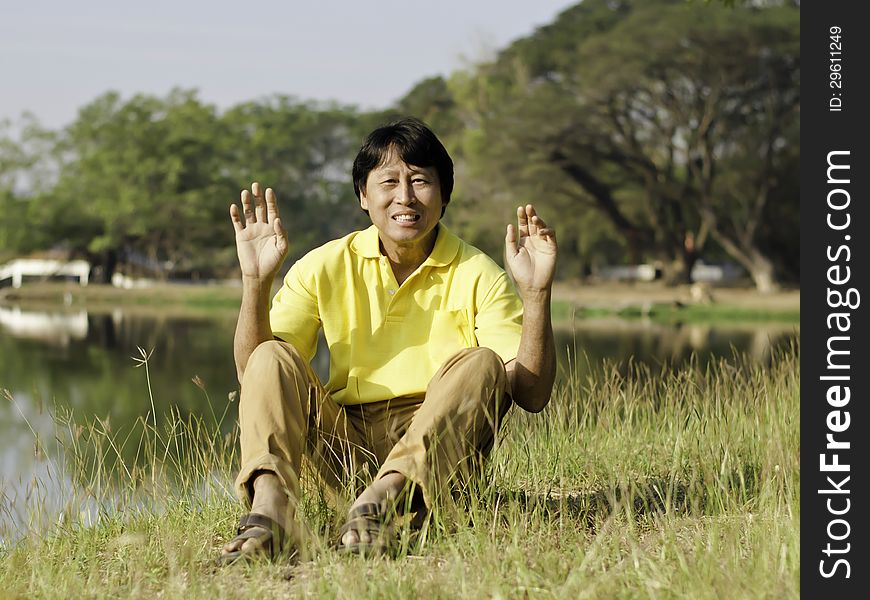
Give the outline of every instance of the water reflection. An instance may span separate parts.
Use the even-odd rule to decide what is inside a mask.
[[[633,321],[614,318],[577,320],[572,326],[557,328],[555,334],[557,349],[563,373],[570,356],[571,370],[583,375],[596,372],[611,364],[624,374],[630,363],[646,365],[652,373],[657,373],[667,366],[677,367],[694,358],[702,368],[710,361],[742,354],[761,364],[768,365],[776,348],[784,347],[799,336],[799,326],[784,324],[735,323],[715,324],[704,323],[668,324],[651,321]]]
[[[52,313],[0,307],[0,390],[8,390],[15,402],[0,400],[0,540],[15,530],[14,522],[21,523],[26,504],[41,496],[48,513],[55,509],[62,490],[72,484],[61,466],[63,457],[54,441],[56,430],[51,414],[72,410],[72,426],[88,424],[99,418],[114,431],[134,431],[134,423],[151,412],[151,398],[143,369],[136,369],[133,357],[140,357],[138,347],[153,351],[149,363],[151,385],[158,426],[169,417],[171,407],[177,407],[181,416],[200,415],[207,421],[226,412],[223,428],[227,432],[236,421],[236,405],[230,398],[238,388],[232,354],[235,315],[205,313],[199,316],[128,312],[120,310],[102,312],[70,311]],[[682,326],[614,319],[578,320],[572,328],[557,328],[556,339],[563,374],[571,356],[572,367],[582,375],[596,373],[607,360],[624,371],[630,361],[646,364],[655,373],[665,364],[678,365],[695,356],[700,363],[742,351],[761,363],[769,361],[773,349],[800,335],[797,326],[784,326],[687,324]],[[314,369],[325,379],[329,356],[321,350],[315,360]],[[136,443],[120,449],[125,461],[135,461]],[[204,390],[192,381],[195,377],[204,384]]]
[[[24,507],[42,496],[54,499],[71,481],[59,465],[62,461],[55,439],[55,425],[51,415],[72,411],[72,429],[102,419],[113,432],[132,431],[134,423],[151,411],[151,396],[143,368],[137,369],[132,357],[139,357],[138,346],[153,351],[149,363],[153,399],[159,428],[163,426],[172,407],[177,407],[182,415],[197,414],[210,420],[213,409],[219,416],[228,406],[230,393],[237,389],[231,342],[234,325],[233,319],[128,313],[121,311],[99,312],[69,311],[54,313],[29,311],[18,308],[3,308],[0,324],[0,390],[7,390],[15,401],[0,400],[0,538],[12,528],[12,522],[22,522]],[[133,461],[138,449],[135,432],[121,451],[125,461]],[[235,417],[231,404],[224,427],[231,428]],[[204,384],[205,391],[191,381],[197,375]]]
[[[88,330],[88,316],[87,311],[83,310],[67,313],[54,313],[32,312],[23,311],[18,307],[6,307],[0,306],[0,331],[18,338],[38,339],[46,343],[67,346],[73,338],[79,340],[86,338]]]

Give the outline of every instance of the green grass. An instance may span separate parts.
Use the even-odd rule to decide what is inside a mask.
[[[52,282],[35,282],[26,284],[19,289],[5,288],[0,291],[0,301],[10,304],[21,303],[31,307],[40,307],[50,309],[60,306],[94,309],[119,306],[130,307],[155,308],[225,309],[237,311],[241,297],[241,287],[224,284],[199,284],[161,283],[148,287],[133,289],[117,288],[109,285],[93,284],[84,287],[76,284]]]
[[[746,307],[723,304],[687,304],[657,303],[646,306],[604,307],[578,307],[570,302],[557,300],[552,303],[552,317],[555,324],[569,322],[573,319],[588,319],[612,316],[628,319],[648,319],[663,323],[686,322],[763,322],[800,323],[800,310],[779,310],[760,307]]]
[[[421,537],[396,559],[364,559],[339,555],[324,548],[340,521],[340,510],[306,478],[302,512],[312,527],[314,555],[296,567],[264,562],[214,571],[209,562],[231,534],[240,511],[228,489],[237,460],[235,435],[220,435],[214,428],[220,417],[175,417],[166,428],[156,432],[150,417],[143,417],[139,435],[112,431],[100,421],[77,429],[68,415],[61,418],[62,468],[73,474],[69,509],[47,536],[32,532],[0,552],[0,588],[5,598],[162,597],[495,598],[784,598],[799,596],[799,349],[795,347],[775,356],[769,369],[740,359],[724,360],[702,371],[695,363],[655,376],[640,366],[624,377],[613,368],[591,380],[565,372],[549,407],[539,416],[512,411],[485,475],[465,497],[461,510],[440,514]],[[76,509],[83,498],[104,507],[97,525],[85,526]],[[117,458],[132,443],[138,458],[125,463]]]

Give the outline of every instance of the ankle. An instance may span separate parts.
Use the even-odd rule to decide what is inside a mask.
[[[283,505],[287,503],[287,495],[281,484],[280,480],[274,473],[268,472],[261,472],[253,481],[251,486],[253,490],[252,499],[252,506],[275,505]]]
[[[277,475],[270,471],[259,471],[254,473],[250,481],[250,485],[255,493],[262,493],[280,489],[281,485],[280,480]]]
[[[350,508],[351,510],[362,504],[372,503],[392,505],[395,506],[401,498],[405,489],[407,480],[404,475],[396,472],[392,472],[383,476],[375,481],[360,494],[352,504]]]

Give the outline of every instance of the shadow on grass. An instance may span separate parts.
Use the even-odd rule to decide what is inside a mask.
[[[701,515],[716,514],[735,504],[745,504],[758,494],[759,470],[756,466],[748,465],[741,471],[735,470],[713,481],[675,481],[663,478],[656,478],[616,485],[610,488],[583,493],[535,493],[522,490],[501,490],[482,502],[482,508],[491,510],[498,505],[506,515],[513,507],[521,514],[552,520],[567,518],[594,532],[602,522],[616,512],[626,512],[638,520],[651,514],[671,513]]]

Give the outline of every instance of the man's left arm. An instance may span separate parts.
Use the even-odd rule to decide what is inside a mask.
[[[549,401],[555,379],[556,365],[555,345],[552,328],[550,306],[557,250],[554,230],[548,227],[538,215],[532,205],[517,208],[518,230],[512,225],[507,225],[505,266],[512,277],[523,302],[523,323],[520,343],[516,358],[505,364],[512,398],[517,405],[530,412],[540,412]]]

